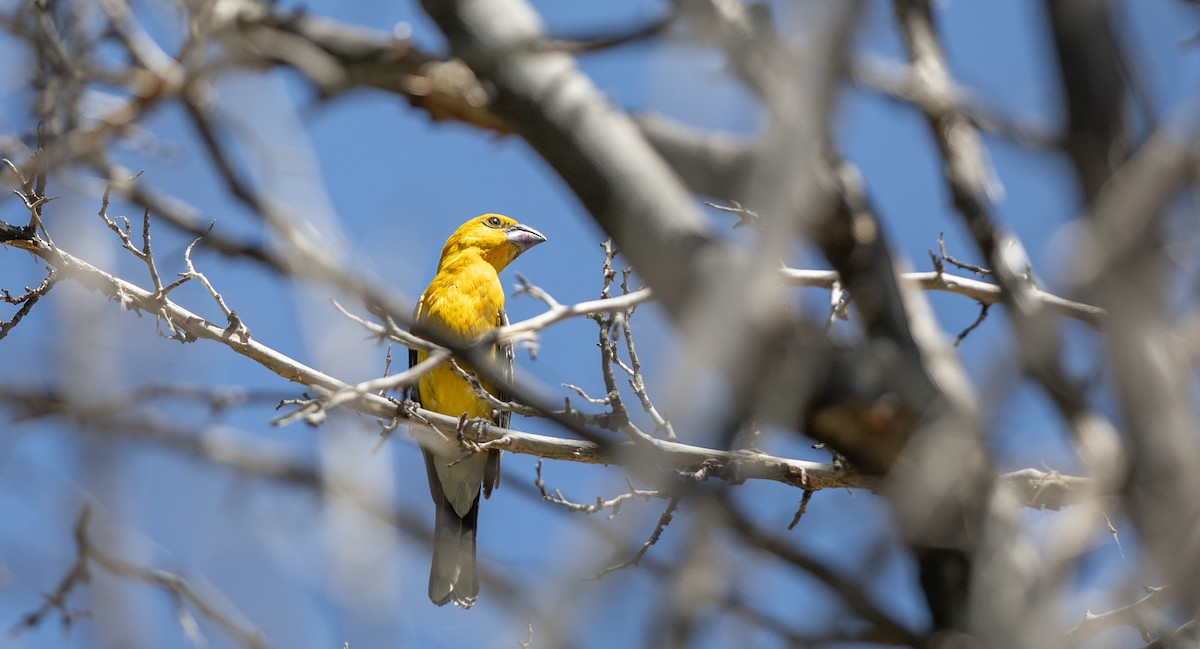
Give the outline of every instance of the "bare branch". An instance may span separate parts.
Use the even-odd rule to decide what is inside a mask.
[[[761,217],[754,212],[745,208],[739,201],[731,200],[729,206],[720,205],[715,203],[706,201],[705,204],[717,210],[735,215],[738,220],[731,226],[734,230],[743,227],[748,227],[757,228],[761,227]]]
[[[621,563],[601,569],[594,575],[593,579],[599,581],[609,574],[638,565],[652,546],[657,543],[666,527],[671,523],[676,510],[682,497],[679,493],[671,497],[652,532],[633,557]]]
[[[58,273],[52,268],[47,268],[47,275],[37,287],[31,288],[26,287],[25,293],[14,297],[6,290],[0,288],[0,301],[21,306],[8,321],[0,320],[0,340],[4,339],[13,328],[19,324],[24,317],[28,315],[36,303],[53,288],[59,278]]]
[[[1065,639],[1075,645],[1079,645],[1095,635],[1104,631],[1121,626],[1132,626],[1141,630],[1145,635],[1146,617],[1148,613],[1168,605],[1173,600],[1169,588],[1165,587],[1147,588],[1149,594],[1134,603],[1099,614],[1093,614],[1089,611],[1085,612],[1083,620],[1076,626],[1065,634]]]
[[[1056,146],[1059,138],[1045,127],[1018,122],[989,110],[967,90],[953,85],[948,93],[931,93],[918,68],[899,61],[894,61],[871,55],[859,55],[853,61],[850,74],[856,83],[880,92],[900,101],[910,103],[925,113],[936,114],[955,112],[966,115],[974,127],[990,133],[1008,138],[1026,146],[1041,149]]]
[[[76,545],[76,554],[73,563],[55,589],[44,596],[45,601],[39,608],[22,617],[19,623],[12,628],[14,632],[36,628],[45,616],[54,611],[58,612],[64,630],[69,630],[74,620],[87,613],[69,609],[66,600],[76,587],[87,583],[91,579],[88,567],[88,548],[86,528],[90,517],[90,507],[85,507],[78,518],[74,530]]]
[[[789,531],[794,529],[806,512],[809,503],[814,492],[812,489],[806,489],[803,493],[796,512],[793,518],[787,527]]]
[[[424,360],[401,373],[361,382],[347,390],[341,390],[332,394],[322,402],[323,408],[330,409],[341,405],[366,394],[373,394],[382,395],[389,391],[398,390],[415,384],[425,375],[437,367],[451,361],[450,351],[444,349],[433,352]]]
[[[223,335],[230,337],[238,337],[244,342],[248,342],[250,338],[250,331],[235,312],[227,306],[222,296],[217,291],[205,275],[196,270],[191,257],[194,247],[203,239],[197,238],[185,249],[184,258],[187,271],[179,274],[182,279],[197,279],[206,288],[225,316],[229,326],[223,331]]]
[[[90,580],[89,564],[95,564],[114,575],[160,588],[179,602],[178,612],[181,625],[185,633],[191,635],[194,630],[189,626],[190,614],[186,607],[191,606],[202,616],[219,627],[239,644],[250,649],[265,649],[267,645],[263,633],[257,629],[243,625],[203,596],[180,575],[160,570],[147,568],[122,560],[100,549],[91,539],[88,532],[91,511],[90,506],[85,506],[75,526],[76,558],[68,572],[55,590],[46,597],[46,602],[36,610],[22,618],[16,630],[33,628],[52,610],[59,610],[64,627],[69,627],[77,613],[67,609],[65,600],[76,587]]]
[[[937,243],[939,252],[934,262],[939,271],[942,267],[940,262],[945,262],[962,269],[984,277],[992,275],[992,271],[982,267],[964,262],[953,257],[948,254],[945,247],[944,237],[944,233],[939,233]]]
[[[729,530],[752,545],[776,557],[783,563],[790,564],[811,575],[839,595],[849,608],[882,631],[883,636],[875,642],[888,638],[887,643],[918,644],[917,639],[907,627],[882,610],[873,602],[873,598],[857,584],[833,571],[820,562],[799,550],[794,545],[756,525],[734,507],[727,504],[724,511],[730,520]]]
[[[626,345],[626,351],[630,360],[629,372],[630,376],[630,386],[639,400],[646,414],[650,416],[656,427],[656,431],[664,434],[667,439],[673,441],[677,439],[674,429],[669,420],[661,414],[650,398],[648,392],[644,378],[641,361],[635,346],[630,324],[636,307],[632,306],[624,312],[624,316],[620,323],[620,328],[623,334]],[[628,283],[632,270],[624,269],[622,278],[621,287],[624,295],[630,295]]]
[[[638,489],[629,483],[629,491],[608,499],[596,498],[593,504],[585,504],[573,502],[565,498],[561,492],[556,488],[552,494],[547,491],[542,473],[543,458],[539,458],[535,470],[536,474],[535,484],[543,500],[562,507],[569,511],[589,514],[593,514],[611,509],[610,520],[618,515],[624,502],[636,499],[641,499],[648,502],[653,499],[666,498],[667,494],[660,490],[650,490]]]
[[[1196,642],[1197,637],[1200,637],[1200,631],[1194,618],[1182,625],[1170,633],[1155,640],[1145,645],[1142,649],[1175,649],[1179,647],[1185,647]]]
[[[660,36],[666,33],[677,18],[675,11],[671,11],[658,19],[639,25],[605,34],[578,35],[569,37],[552,37],[531,46],[532,51],[554,51],[576,53],[588,53],[610,49]]]
[[[903,273],[900,277],[906,283],[918,289],[949,292],[969,297],[983,304],[1004,303],[1003,290],[997,285],[969,278],[951,275],[941,271]],[[1033,287],[1029,290],[1029,295],[1047,309],[1062,315],[1076,319],[1096,329],[1103,328],[1105,313],[1101,308],[1069,300]],[[794,286],[808,286],[832,289],[838,280],[837,273],[833,271],[785,269],[782,273],[785,281]]]
[[[982,303],[979,314],[976,319],[956,336],[953,344],[957,348],[967,336],[983,323],[987,316],[991,305]]]

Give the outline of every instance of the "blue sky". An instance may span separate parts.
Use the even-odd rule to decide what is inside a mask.
[[[11,625],[57,582],[73,557],[70,527],[84,500],[96,501],[97,538],[128,560],[180,572],[266,632],[274,647],[412,647],[511,646],[525,638],[525,624],[486,588],[471,612],[434,608],[425,598],[428,550],[340,502],[284,485],[266,484],[165,451],[69,432],[60,420],[0,427],[0,627]],[[240,163],[302,220],[319,225],[341,256],[409,301],[430,281],[444,238],[464,219],[485,212],[504,212],[542,231],[550,241],[524,255],[502,278],[510,286],[517,271],[564,303],[593,299],[599,294],[602,234],[553,172],[516,137],[501,138],[457,124],[435,123],[397,97],[364,91],[321,104],[290,71],[226,79],[214,88],[221,109],[262,145],[246,147]],[[420,456],[402,434],[373,454],[378,425],[360,416],[337,415],[321,428],[268,426],[275,402],[300,390],[222,347],[206,342],[183,345],[154,337],[154,322],[65,283],[0,345],[4,385],[62,386],[92,401],[158,382],[233,386],[267,392],[267,397],[224,413],[177,401],[146,404],[147,410],[192,432],[285,451],[359,485],[386,503],[432,519]],[[485,505],[480,522],[480,559],[543,601],[571,601],[574,613],[565,615],[582,647],[623,646],[642,639],[658,592],[653,575],[634,568],[596,583],[578,580],[630,555],[652,529],[661,505],[628,506],[618,519],[584,521],[553,509],[512,484],[533,481],[533,459],[508,455],[504,487]],[[951,254],[977,261],[951,208],[923,118],[913,110],[862,88],[848,88],[837,111],[837,139],[846,157],[860,167],[893,244],[916,269],[930,269],[927,254],[943,231]],[[938,14],[954,74],[985,105],[1022,123],[1055,130],[1063,121],[1039,2],[940,2]],[[293,286],[245,262],[199,252],[196,261],[261,342],[352,382],[381,374],[384,353],[330,308],[328,286]],[[632,111],[657,111],[698,127],[752,134],[762,119],[746,92],[727,78],[719,55],[684,43],[655,41],[582,57],[579,65],[616,104]],[[1002,313],[994,313],[959,350],[991,414],[993,445],[1002,468],[1074,468],[1062,427],[1040,395],[1011,374],[1011,348]],[[883,606],[915,626],[925,624],[911,567],[881,532],[888,526],[885,508],[869,493],[818,493],[793,536],[797,543],[850,574],[860,574],[865,556],[878,556],[876,587]],[[1038,274],[1052,286],[1061,257],[1054,238],[1079,209],[1066,160],[988,136],[988,151],[1006,191],[996,214],[1024,240]],[[180,108],[164,105],[143,124],[147,137],[128,139],[118,157],[132,169],[145,169],[144,181],[192,204],[222,232],[262,239],[262,224],[225,196]],[[1148,0],[1119,6],[1121,34],[1161,115],[1196,109],[1187,93],[1200,86],[1200,48],[1181,49],[1180,42],[1200,31],[1200,14],[1180,1]],[[188,647],[161,592],[98,575],[89,592],[106,595],[73,601],[97,612],[65,636],[54,622],[1,642],[17,647],[90,647],[122,633],[102,616],[122,609],[135,614],[147,647]],[[59,246],[145,286],[145,268],[121,250],[96,217],[101,184],[78,170],[52,178],[47,222]],[[802,628],[817,628],[836,612],[829,595],[807,577],[731,553],[723,573],[741,590]],[[518,354],[520,367],[560,396],[565,381],[602,394],[593,323],[581,319],[545,331],[537,360]],[[553,34],[589,33],[655,18],[665,9],[661,2],[578,3],[549,0],[535,3]],[[437,52],[442,41],[414,3],[310,2],[310,12],[383,30],[407,22],[417,43]],[[676,347],[652,306],[633,321],[653,394],[667,394]],[[580,502],[622,491],[625,477],[616,469],[550,463],[547,481]],[[858,50],[896,59],[904,57],[887,2],[871,2],[859,34]],[[19,67],[0,72],[0,130],[29,129],[27,80]],[[746,484],[738,494],[769,522],[786,525],[800,494],[776,484]],[[41,266],[22,252],[0,251],[0,285],[13,291],[39,280]],[[944,328],[952,335],[973,321],[978,309],[965,297],[930,296]],[[1081,584],[1107,582],[1132,570],[1112,547],[1102,546]],[[685,510],[651,554],[672,561],[699,527]],[[153,238],[165,275],[179,271],[185,238],[160,225]],[[1073,363],[1083,372],[1096,368],[1096,341],[1081,327],[1068,325]],[[710,647],[776,643],[732,623],[715,623]],[[197,285],[176,292],[175,300],[216,322],[220,313]],[[174,11],[156,6],[144,10],[156,35],[169,38]],[[763,442],[771,450],[822,459],[802,442],[781,436]],[[802,29],[805,14],[792,3],[772,3],[781,24]],[[514,321],[542,310],[530,297],[508,301]],[[583,522],[608,527],[628,539],[618,552]],[[12,198],[0,206],[0,220],[22,222],[23,209]],[[561,435],[542,421],[514,419],[514,428]],[[219,630],[201,625],[211,646],[229,646]],[[730,219],[711,211],[713,231],[725,232]],[[110,212],[141,216],[117,202]],[[1095,611],[1112,602],[1086,601]]]

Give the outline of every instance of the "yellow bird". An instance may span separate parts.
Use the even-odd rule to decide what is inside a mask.
[[[467,221],[450,236],[443,248],[435,277],[419,299],[415,317],[418,324],[437,330],[451,339],[467,344],[507,321],[504,311],[504,292],[497,274],[523,252],[547,239],[539,232],[504,215],[486,214]],[[440,606],[452,601],[462,609],[473,605],[479,590],[476,556],[476,528],[481,488],[485,499],[499,483],[499,452],[495,450],[474,454],[464,451],[448,454],[423,449],[430,490],[436,509],[433,551],[428,593],[432,602]],[[420,378],[413,396],[424,408],[450,416],[488,419],[501,426],[507,426],[509,413],[497,413],[476,393],[471,384],[447,365],[441,365]],[[427,353],[410,349],[410,367],[426,358]],[[485,382],[484,388],[496,395],[494,387]],[[506,365],[511,375],[511,354]]]

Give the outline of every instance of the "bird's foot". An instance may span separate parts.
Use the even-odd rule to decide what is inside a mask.
[[[490,422],[482,418],[468,418],[465,414],[459,418],[456,430],[456,439],[460,447],[467,451],[478,452],[485,449],[492,442],[478,442]]]

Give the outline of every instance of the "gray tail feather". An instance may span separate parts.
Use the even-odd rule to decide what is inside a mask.
[[[459,516],[443,495],[442,502],[437,506],[428,594],[434,604],[441,606],[451,601],[460,608],[469,608],[476,600],[479,590],[476,554],[476,526],[479,504],[478,498],[465,518]]]

